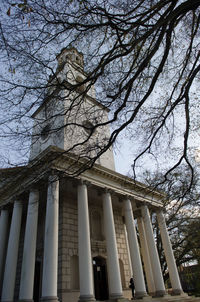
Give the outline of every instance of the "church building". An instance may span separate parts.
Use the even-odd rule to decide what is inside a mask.
[[[150,301],[193,301],[183,293],[164,217],[162,201],[164,197],[162,193],[151,190],[144,185],[116,172],[112,147],[102,154],[89,169],[87,165],[90,159],[100,152],[102,145],[108,141],[110,132],[108,123],[108,109],[96,101],[94,85],[87,86],[87,94],[84,85],[85,74],[82,54],[75,49],[65,49],[57,56],[58,68],[50,83],[47,97],[33,115],[34,121],[29,163],[25,166],[21,166],[14,168],[0,169],[0,302],[22,301],[27,302],[56,302],[99,301],[112,300],[119,301],[131,299],[132,293],[129,287],[130,278],[133,277],[135,289],[135,298]],[[151,221],[151,213],[156,213],[169,273],[172,290],[170,296],[166,291]],[[55,87],[56,80],[65,88],[60,92]],[[77,82],[77,90],[70,90]],[[95,128],[95,124],[102,123],[100,127]]]

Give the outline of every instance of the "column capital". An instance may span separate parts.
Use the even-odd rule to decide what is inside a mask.
[[[160,207],[156,209],[156,213],[157,215],[161,214],[161,215],[165,216],[166,212],[166,209],[161,207]]]
[[[34,183],[30,184],[30,186],[28,188],[29,192],[32,191],[39,191],[39,187],[38,183]]]
[[[113,190],[109,188],[106,187],[102,188],[103,195],[104,194],[109,193],[110,195],[114,193],[114,190]]]
[[[141,215],[144,219],[145,215],[145,214],[149,213],[149,208],[146,202],[142,203],[142,204],[139,209],[141,210]]]
[[[5,204],[0,207],[0,211],[5,210],[9,210],[10,203],[6,203],[8,204]]]
[[[166,208],[161,206],[162,207],[157,208],[156,212],[160,213],[163,212],[161,213],[166,214],[167,211]]]
[[[23,204],[22,200],[20,199],[15,199],[14,203],[13,201],[13,206],[18,205],[18,206],[22,206]]]
[[[136,207],[137,209],[137,206],[136,201],[134,197],[127,194],[128,195],[124,195],[123,202],[127,200],[129,200],[134,207],[135,208]]]
[[[59,170],[49,168],[45,174],[43,179],[48,181],[50,181],[48,180],[52,178],[52,182],[53,181],[59,180],[61,173]]]
[[[91,186],[91,182],[80,178],[79,180],[78,178],[78,185],[82,185]]]
[[[50,174],[48,177],[48,182],[54,182],[59,180],[59,176],[56,174]]]

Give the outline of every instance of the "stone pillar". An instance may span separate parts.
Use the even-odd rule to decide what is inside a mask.
[[[135,297],[137,298],[141,298],[145,296],[147,296],[145,285],[141,260],[140,255],[139,248],[136,231],[131,202],[130,202],[129,198],[124,201],[124,207],[125,221],[128,235],[128,239],[130,251],[131,260],[133,273],[133,278],[135,286]]]
[[[31,190],[29,196],[29,201],[27,214],[25,234],[24,243],[23,257],[22,262],[21,277],[19,297],[19,301],[33,301],[33,288],[34,282],[35,262],[36,246],[37,232],[38,214],[38,210],[39,192],[36,190]]]
[[[115,299],[122,298],[123,296],[121,281],[120,270],[119,265],[118,252],[117,247],[115,230],[113,213],[112,206],[111,196],[109,192],[105,192],[103,195],[103,204],[104,224],[104,228],[106,240],[107,254],[107,260],[109,291],[109,295],[110,299]]]
[[[58,302],[57,291],[57,285],[58,263],[58,232],[59,198],[59,182],[57,177],[52,175],[49,178],[48,190],[47,195],[46,216],[45,227],[44,249],[43,262],[42,289],[42,301],[47,301],[51,300],[51,302]]]
[[[155,294],[155,288],[151,263],[147,241],[143,222],[142,217],[138,217],[137,219],[139,236],[140,240],[141,249],[144,266],[147,284],[148,290],[148,294],[152,296],[156,295]]]
[[[93,271],[91,251],[90,234],[89,218],[88,207],[88,203],[87,188],[86,184],[83,182],[78,185],[78,237],[79,259],[79,267],[80,289],[80,301],[88,301],[95,300],[94,296],[93,275]]]
[[[7,247],[8,238],[9,220],[9,213],[7,209],[3,209],[1,210],[0,223],[0,292],[1,294],[2,283],[4,270],[5,264],[6,251]]]
[[[162,211],[160,210],[161,211],[157,211],[157,218],[160,231],[165,255],[169,272],[170,279],[172,287],[172,295],[179,295],[183,293],[183,291],[181,285],[177,268],[171,244],[166,225],[164,216]]]
[[[20,201],[16,201],[14,204],[9,237],[8,243],[6,260],[5,267],[3,283],[1,301],[9,301],[9,302],[13,301],[15,284],[16,272],[18,256],[18,252],[20,235],[21,224],[22,212],[22,204]]]
[[[148,207],[145,205],[141,207],[142,216],[144,224],[147,242],[149,250],[149,253],[151,261],[153,274],[155,287],[156,289],[155,295],[158,296],[164,296],[166,293],[165,287],[162,274],[159,257],[154,238],[152,226],[149,213]]]

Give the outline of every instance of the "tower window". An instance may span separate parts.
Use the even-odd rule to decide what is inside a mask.
[[[84,123],[82,123],[84,127],[84,130],[89,134],[91,134],[91,132],[94,127],[94,126],[90,121],[86,120],[84,121],[82,122]]]
[[[50,127],[51,129],[50,124],[48,124],[42,129],[41,134],[42,141],[43,140],[47,139],[47,138],[49,134],[50,129]]]
[[[80,84],[85,80],[80,76],[77,76],[76,78],[76,82]],[[80,92],[84,92],[85,88],[84,84],[83,84],[78,87],[78,88]]]

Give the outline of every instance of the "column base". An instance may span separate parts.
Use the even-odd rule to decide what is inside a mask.
[[[124,299],[123,294],[117,293],[112,293],[114,294],[110,294],[109,297],[110,300],[119,299],[123,299],[123,297]]]
[[[156,291],[154,297],[162,297],[166,295],[166,291],[162,290],[158,291]]]
[[[179,289],[173,289],[171,293],[172,296],[179,295],[183,294],[183,291]]]
[[[54,296],[45,296],[47,297],[43,297],[39,300],[42,302],[58,302],[58,297]]]
[[[18,302],[34,302],[34,300],[32,299],[19,299]]]
[[[138,291],[139,292],[135,292],[135,298],[138,299],[142,299],[144,297],[148,296],[146,292]]]
[[[92,295],[82,295],[80,296],[78,301],[80,302],[95,301],[95,297]]]

